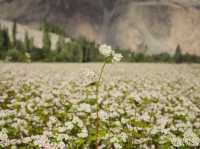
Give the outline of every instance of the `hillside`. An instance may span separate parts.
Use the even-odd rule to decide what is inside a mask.
[[[124,48],[128,48],[134,51],[146,51],[150,53],[167,52],[171,53],[174,51],[178,44],[180,44],[183,50],[191,53],[200,54],[200,2],[197,0],[109,0],[72,0],[5,0],[0,0],[0,17],[4,19],[12,20],[16,19],[20,23],[30,26],[34,28],[38,28],[43,20],[46,19],[51,23],[59,25],[65,28],[67,35],[75,37],[80,36],[84,36],[90,39],[99,42],[105,42],[114,46],[119,46]]]
[[[34,42],[35,47],[42,48],[43,46],[43,42],[42,40],[43,36],[43,32],[39,30],[35,29],[32,28],[25,25],[17,24],[17,28],[16,37],[18,40],[24,41],[26,33],[28,34],[29,38],[32,38],[33,40],[33,44]],[[2,28],[7,28],[9,32],[9,34],[12,40],[12,34],[13,22],[0,19],[0,23]],[[51,42],[52,50],[56,49],[56,45],[59,38],[59,36],[53,33],[50,33]],[[68,42],[70,41],[70,38],[65,38],[65,41]]]

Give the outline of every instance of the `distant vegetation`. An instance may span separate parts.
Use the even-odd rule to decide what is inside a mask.
[[[9,35],[7,29],[0,26],[0,60],[4,61],[15,62],[38,62],[36,61],[45,62],[101,62],[102,58],[98,51],[98,45],[94,42],[89,41],[85,38],[81,37],[77,39],[72,39],[72,41],[66,43],[64,39],[65,34],[63,29],[57,26],[53,26],[46,22],[44,22],[41,28],[43,32],[43,48],[36,48],[33,43],[33,39],[29,37],[28,33],[26,33],[24,41],[17,40],[16,35],[17,25],[14,21],[12,32],[12,39]],[[178,45],[175,54],[171,55],[167,53],[163,53],[151,55],[145,53],[139,52],[132,52],[128,49],[124,49],[116,48],[116,50],[124,55],[123,62],[157,62],[180,63],[186,62],[191,63],[200,63],[200,56],[188,54],[189,53],[183,54],[180,45]],[[57,47],[56,50],[51,50],[50,32],[53,32],[59,35],[59,39],[57,43]]]

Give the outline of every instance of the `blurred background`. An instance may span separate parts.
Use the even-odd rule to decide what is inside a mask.
[[[55,62],[97,62],[102,61],[102,57],[98,54],[98,48],[99,44],[109,44],[117,51],[121,52],[124,56],[123,62],[167,62],[172,63],[191,62],[200,63],[200,3],[198,0],[108,0],[31,0],[0,0],[0,57],[1,61],[28,62],[34,61]]]

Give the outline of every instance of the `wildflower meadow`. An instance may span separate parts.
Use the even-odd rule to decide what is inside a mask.
[[[119,63],[123,57],[122,55],[113,51],[111,47],[106,45],[101,45],[99,51],[105,58],[104,63],[76,64],[52,63],[32,63],[28,64],[12,63],[0,63],[0,149],[200,149],[200,66],[196,64],[135,64]]]

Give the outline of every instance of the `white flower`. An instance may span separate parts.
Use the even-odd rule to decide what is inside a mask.
[[[88,132],[87,129],[84,129],[81,131],[82,132],[76,135],[81,138],[86,138],[88,136]]]
[[[22,142],[26,144],[32,141],[31,137],[27,137],[25,138],[24,139],[23,137]]]
[[[60,142],[58,145],[58,148],[61,149],[65,149],[66,147],[65,143],[64,142]]]
[[[2,130],[0,133],[0,141],[7,141],[8,137],[7,133],[5,132],[7,131]]]
[[[65,127],[59,127],[58,130],[59,133],[62,133],[66,131],[68,129]]]
[[[99,118],[103,121],[107,120],[109,117],[108,113],[102,110],[100,110],[99,113]]]
[[[173,146],[178,147],[180,147],[184,145],[183,140],[181,138],[177,137],[171,137],[170,140]]]
[[[82,112],[90,113],[91,111],[91,106],[89,104],[83,103],[81,105],[80,103],[79,110],[80,111],[84,111]]]
[[[121,149],[123,147],[118,143],[114,143],[114,147],[117,149]]]
[[[71,122],[65,122],[66,129],[68,130],[72,130],[74,127],[73,123]]]
[[[150,117],[148,113],[146,111],[144,114],[140,116],[140,119],[148,122],[149,120],[150,122]]]
[[[194,133],[193,132],[191,129],[188,129],[186,132],[185,130],[184,137],[183,139],[186,144],[186,145],[191,146],[193,146],[194,147],[199,145],[200,141],[199,137]]]
[[[99,51],[103,56],[107,57],[111,56],[112,52],[113,52],[111,46],[109,46],[105,44],[104,44],[99,47]]]
[[[114,53],[113,56],[112,62],[120,62],[123,57],[122,54],[118,53]]]
[[[83,127],[83,123],[81,119],[75,116],[74,115],[72,122],[72,123],[77,124],[80,128]]]
[[[120,138],[121,138],[123,142],[126,142],[128,138],[127,134],[123,132],[120,134]]]
[[[49,140],[47,136],[41,135],[43,136],[37,136],[34,141],[34,143],[33,141],[34,145],[37,145],[42,148],[42,147],[49,148]]]

